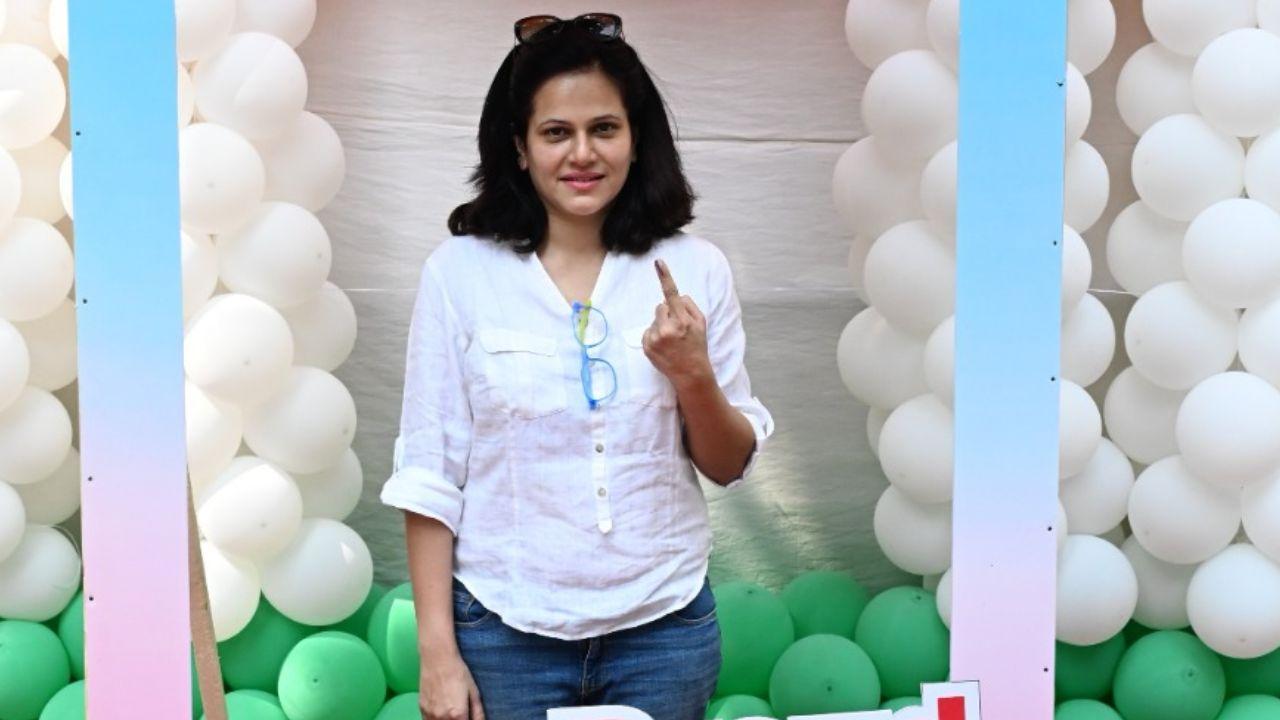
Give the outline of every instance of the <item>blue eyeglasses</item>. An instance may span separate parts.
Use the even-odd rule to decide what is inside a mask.
[[[608,336],[608,322],[603,312],[587,303],[574,302],[572,306],[571,323],[574,336],[580,347],[582,388],[590,409],[594,410],[603,402],[612,398],[616,393],[617,388],[616,371],[612,364],[602,358],[589,356],[588,351],[602,344]],[[593,369],[598,366],[602,366],[608,370],[611,386],[610,391],[602,397],[594,394]],[[603,330],[599,338],[587,343],[587,332],[592,312],[599,314]]]

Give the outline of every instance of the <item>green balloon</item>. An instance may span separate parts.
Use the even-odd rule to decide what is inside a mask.
[[[1238,696],[1227,700],[1216,720],[1275,720],[1280,717],[1280,698],[1273,696],[1255,694]]]
[[[278,699],[270,693],[253,689],[231,691],[225,695],[228,720],[288,720]]]
[[[190,654],[191,683],[192,695],[193,718],[199,718],[203,713],[203,709],[202,698],[200,692],[198,674],[194,654],[194,646]]]
[[[849,639],[833,635],[813,635],[794,642],[778,659],[769,683],[769,700],[778,717],[877,709],[881,698],[881,684],[871,658],[861,647]]]
[[[736,581],[713,587],[721,636],[722,665],[715,692],[715,696],[746,695],[762,697],[769,693],[771,674],[778,659],[796,639],[794,625],[787,607],[780,598],[765,588],[751,583]]]
[[[853,639],[858,620],[868,603],[868,592],[847,573],[834,571],[812,571],[797,576],[783,589],[781,596],[793,619],[797,638],[818,634],[833,634]]]
[[[949,633],[938,613],[934,594],[920,587],[900,586],[883,591],[869,602],[858,623],[854,638],[857,643],[871,658],[877,671],[886,696],[893,697],[919,694],[921,683],[946,681],[949,671]]]
[[[895,711],[899,710],[905,707],[916,706],[922,705],[922,699],[918,696],[905,696],[884,701],[879,708]]]
[[[714,718],[715,714],[724,703],[724,698],[713,697],[709,700],[708,705],[704,714],[704,720],[710,720]]]
[[[85,720],[86,716],[85,701],[85,684],[84,680],[78,680],[62,688],[50,699],[39,716],[37,720]]]
[[[59,638],[52,630],[42,623],[17,620],[0,620],[0,718],[18,720],[37,718],[50,699],[71,681],[70,662]]]
[[[70,603],[57,618],[56,625],[56,631],[69,657],[73,679],[81,679],[85,678],[83,595],[82,591],[77,593]]]
[[[409,692],[392,697],[382,708],[374,720],[421,720],[421,712],[419,708],[419,692]]]
[[[1140,639],[1127,650],[1117,668],[1113,691],[1115,707],[1126,720],[1214,720],[1221,710],[1225,696],[1225,678],[1221,663],[1217,656],[1198,639],[1183,631],[1164,630],[1154,632]]]
[[[758,697],[746,695],[733,695],[717,700],[714,711],[705,717],[709,720],[736,720],[740,718],[757,717],[776,717],[769,703]]]
[[[1058,700],[1085,699],[1101,700],[1110,693],[1116,669],[1126,649],[1124,633],[1118,633],[1111,638],[1099,644],[1088,646],[1077,646],[1060,642],[1056,643],[1056,658],[1055,691]]]
[[[1135,620],[1130,620],[1121,632],[1125,635],[1126,644],[1131,646],[1141,638],[1157,631],[1139,623]]]
[[[1102,702],[1092,699],[1073,699],[1058,705],[1054,714],[1054,720],[1123,720],[1119,714],[1111,707]]]
[[[415,692],[419,689],[420,670],[417,625],[411,584],[404,583],[388,591],[377,604],[368,622],[368,643],[380,660],[391,689],[397,693]]]
[[[1254,694],[1269,695],[1280,695],[1280,649],[1257,658],[1245,660],[1220,656],[1226,676],[1227,693],[1229,697]]]
[[[280,672],[278,697],[287,716],[292,720],[372,720],[381,708],[387,692],[386,679],[378,658],[366,642],[352,635],[338,631],[323,631],[306,638],[294,646],[286,658]]]
[[[373,583],[364,601],[356,611],[342,621],[324,628],[326,630],[336,630],[344,632],[363,638],[367,636],[370,617],[378,603],[388,591],[386,587]]]
[[[263,598],[249,623],[237,635],[217,644],[225,684],[233,690],[254,689],[270,693],[277,689],[280,670],[286,657],[296,644],[315,630],[287,618]]]

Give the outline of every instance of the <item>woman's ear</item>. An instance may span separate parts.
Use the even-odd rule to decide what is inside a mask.
[[[521,170],[528,170],[528,162],[523,141],[517,136],[513,136],[513,140],[515,145],[518,156],[517,163]]]

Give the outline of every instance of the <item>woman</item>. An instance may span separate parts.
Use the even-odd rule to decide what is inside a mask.
[[[406,511],[406,538],[419,629],[423,718],[545,719],[548,708],[593,705],[631,705],[660,720],[701,719],[720,667],[719,633],[706,574],[711,541],[706,505],[693,467],[718,484],[729,487],[746,475],[773,425],[769,412],[753,397],[743,363],[745,341],[728,262],[714,245],[679,231],[692,217],[693,195],[684,177],[660,96],[613,14],[591,14],[568,20],[538,15],[516,22],[517,43],[494,77],[480,120],[476,199],[457,208],[449,219],[450,237],[426,261],[409,332],[403,412],[393,475],[382,490],[382,501]]]

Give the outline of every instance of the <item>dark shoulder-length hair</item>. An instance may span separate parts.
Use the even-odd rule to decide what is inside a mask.
[[[479,162],[469,179],[478,193],[471,201],[458,206],[449,216],[448,227],[453,235],[469,234],[509,243],[516,252],[530,253],[542,245],[547,227],[547,213],[527,173],[518,167],[514,137],[526,138],[535,93],[548,79],[564,73],[599,69],[617,85],[626,108],[636,154],[627,179],[606,215],[601,236],[606,249],[638,254],[646,253],[658,240],[674,235],[693,219],[692,208],[695,196],[685,176],[668,122],[665,103],[634,49],[623,40],[599,41],[571,24],[547,41],[514,47],[497,71],[485,100],[478,131]]]

